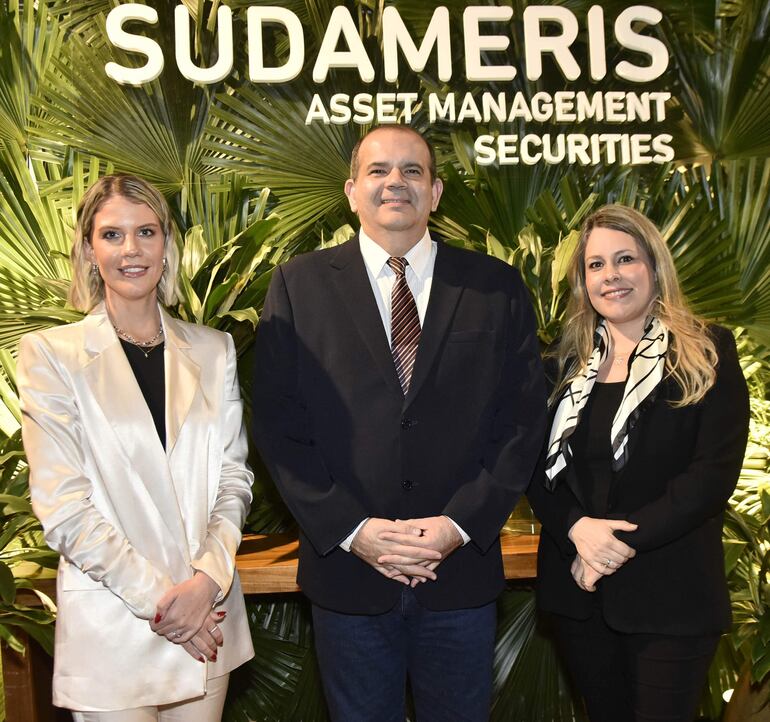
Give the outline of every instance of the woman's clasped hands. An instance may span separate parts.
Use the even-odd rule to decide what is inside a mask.
[[[197,571],[193,577],[169,589],[158,602],[155,616],[150,622],[151,629],[159,635],[164,636],[173,643],[181,645],[190,656],[203,663],[207,659],[216,663],[218,649],[223,643],[223,636],[218,624],[224,620],[226,612],[211,609],[220,590],[219,586],[205,573]]]
[[[614,531],[633,531],[637,529],[637,525],[624,520],[600,519],[583,516],[571,528],[568,534],[578,553],[571,566],[571,573],[577,585],[582,589],[589,592],[595,591],[597,582],[603,577],[614,573],[624,564],[636,554],[635,550],[614,535]]]

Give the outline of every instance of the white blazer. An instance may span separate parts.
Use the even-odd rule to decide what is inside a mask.
[[[253,656],[243,597],[234,561],[251,498],[252,474],[246,463],[247,450],[233,341],[229,335],[209,328],[178,321],[163,312],[167,449],[163,449],[144,398],[102,303],[80,322],[26,335],[21,341],[18,368],[24,446],[29,460],[32,504],[50,546],[61,554],[57,580],[57,614],[53,690],[54,705],[77,710],[111,710],[176,702],[205,694],[207,678],[223,675]],[[178,646],[152,632],[148,623],[162,594],[171,586],[190,578],[196,568],[206,572],[224,593],[216,608],[228,613],[220,627],[225,638],[216,663],[199,663]]]

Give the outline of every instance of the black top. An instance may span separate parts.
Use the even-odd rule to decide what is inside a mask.
[[[595,383],[579,423],[572,435],[570,442],[577,479],[583,492],[588,514],[593,517],[602,518],[606,517],[610,488],[612,480],[610,432],[613,419],[622,399],[626,381],[605,383]]]
[[[164,448],[166,443],[165,414],[165,391],[163,342],[150,349],[147,355],[143,349],[127,341],[120,339],[121,344],[150,411],[160,440]]]

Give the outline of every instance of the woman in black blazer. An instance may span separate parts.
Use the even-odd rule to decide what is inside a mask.
[[[724,573],[721,533],[725,505],[735,487],[747,438],[749,418],[748,396],[732,335],[726,329],[707,325],[689,311],[680,290],[671,254],[656,227],[640,213],[617,204],[601,208],[585,221],[570,270],[571,295],[564,332],[551,358],[551,427],[545,454],[527,495],[543,526],[538,559],[538,603],[551,623],[558,644],[592,722],[638,722],[645,720],[692,722],[719,636],[730,625],[730,608]]]

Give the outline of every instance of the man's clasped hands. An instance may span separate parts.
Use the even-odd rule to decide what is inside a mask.
[[[437,579],[436,570],[441,562],[463,543],[463,539],[452,521],[446,515],[406,520],[391,520],[380,518],[369,518],[358,531],[351,544],[351,551],[386,577],[414,587],[419,583]]]
[[[637,529],[637,525],[627,521],[595,518],[584,516],[574,523],[568,534],[578,552],[571,566],[571,573],[577,585],[585,591],[592,592],[596,590],[596,583],[604,576],[611,575],[636,554],[636,550],[614,536],[614,531],[633,531]]]

